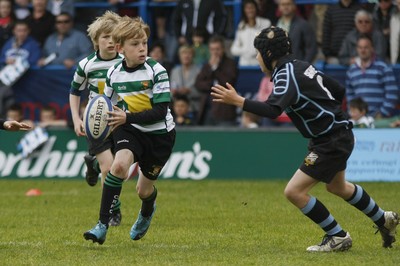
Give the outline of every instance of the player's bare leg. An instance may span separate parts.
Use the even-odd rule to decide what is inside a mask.
[[[320,252],[341,251],[348,250],[352,245],[352,240],[348,232],[345,232],[330,213],[326,207],[316,198],[308,194],[308,193],[319,181],[309,176],[299,169],[296,172],[287,185],[284,192],[286,197],[297,207],[309,218],[315,223],[319,225],[325,232],[325,236],[320,244],[308,247],[306,251],[315,252]]]

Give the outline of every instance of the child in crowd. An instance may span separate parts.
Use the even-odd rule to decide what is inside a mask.
[[[173,105],[173,109],[174,119],[176,123],[177,126],[189,126],[194,124],[193,120],[193,116],[190,112],[190,101],[187,95],[181,94],[176,94],[174,97]]]
[[[120,19],[119,15],[110,11],[106,11],[102,16],[97,18],[87,29],[88,34],[93,44],[95,51],[91,54],[79,62],[71,84],[70,97],[70,104],[73,123],[75,132],[77,136],[85,136],[81,113],[80,115],[81,97],[82,93],[87,89],[89,90],[89,99],[91,99],[99,94],[103,94],[106,81],[106,75],[109,68],[115,64],[121,61],[122,58],[115,49],[111,34]],[[112,148],[114,143],[111,136],[102,143],[95,143],[88,140],[89,152],[84,158],[87,165],[86,180],[90,186],[96,185],[98,180],[99,172],[101,172],[102,185],[111,166],[113,159]],[[114,207],[113,216],[109,222],[110,225],[115,226],[119,225],[122,218],[120,210],[120,202],[118,201]]]
[[[349,103],[349,108],[350,120],[355,128],[374,128],[374,118],[371,116],[367,116],[368,110],[368,104],[361,98],[353,98]]]
[[[193,32],[192,38],[194,50],[195,50],[194,63],[198,65],[202,65],[208,61],[210,55],[209,54],[209,49],[207,43],[207,39],[208,33],[207,31],[200,28],[195,28]]]

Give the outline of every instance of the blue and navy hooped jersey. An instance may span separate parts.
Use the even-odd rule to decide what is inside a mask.
[[[348,126],[350,122],[347,115],[342,109],[342,102],[345,92],[345,88],[336,81],[313,67],[312,65],[306,62],[294,59],[290,54],[280,59],[272,75],[274,86],[273,92],[266,102],[275,107],[279,107],[281,111],[285,111],[295,125],[304,137],[313,138],[329,133],[342,127]]]

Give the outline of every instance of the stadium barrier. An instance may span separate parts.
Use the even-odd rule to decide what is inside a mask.
[[[176,143],[170,159],[161,174],[160,179],[173,179],[192,180],[215,179],[223,180],[236,179],[257,179],[261,180],[276,179],[289,179],[300,165],[307,152],[307,141],[294,129],[253,129],[249,130],[232,128],[228,129],[202,128],[178,128]],[[23,132],[0,132],[0,179],[52,178],[61,179],[82,179],[86,170],[83,159],[87,151],[87,144],[85,138],[77,138],[72,129],[53,129],[48,131],[48,140],[29,157],[25,158],[17,148],[20,141],[27,133]],[[348,162],[348,167],[347,171],[349,180],[358,181],[400,181],[400,129],[359,129],[354,130],[357,140],[355,149]],[[137,165],[134,170],[137,174]],[[30,141],[35,142],[31,137]]]
[[[69,94],[70,84],[73,78],[74,70],[67,70],[62,66],[48,66],[44,68],[33,67],[25,73],[21,79],[13,85],[15,100],[22,105],[24,112],[26,118],[32,120],[38,120],[40,110],[44,105],[49,105],[55,108],[57,112],[57,117],[65,119],[69,119],[70,114],[69,107]],[[256,94],[258,90],[260,82],[264,74],[260,71],[259,67],[240,67],[238,79],[235,86],[239,93],[248,98],[253,98]],[[317,62],[316,67],[331,76],[337,79],[340,83],[344,84],[345,78],[346,68],[339,65],[325,65]],[[395,65],[394,69],[398,84],[400,87],[400,65]]]

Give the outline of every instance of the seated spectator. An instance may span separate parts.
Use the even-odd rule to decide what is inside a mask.
[[[373,42],[374,50],[376,56],[382,60],[386,61],[386,48],[387,50],[385,39],[383,34],[378,28],[374,28],[372,14],[365,10],[358,10],[355,16],[355,22],[356,28],[348,33],[343,41],[341,48],[339,52],[339,58],[340,64],[348,66],[354,63],[357,56],[357,41],[360,35],[364,35],[366,34],[370,36]]]
[[[24,119],[24,115],[22,106],[20,104],[14,103],[16,104],[13,104],[9,107],[8,107],[6,115],[8,121],[9,120],[13,120],[15,121],[24,123],[32,127],[34,126],[34,125],[33,121]]]
[[[338,55],[343,41],[346,35],[355,28],[354,22],[354,18],[356,13],[361,7],[356,0],[339,0],[338,4],[333,4],[329,5],[325,13],[323,22],[322,43],[322,51],[325,57],[325,61],[329,64],[339,64],[339,60]]]
[[[38,42],[30,36],[30,29],[28,24],[26,21],[20,20],[15,23],[13,29],[13,37],[6,42],[3,47],[0,54],[0,64],[3,66],[7,64],[14,64],[18,58],[29,63],[30,66],[35,66],[40,58],[40,46]]]
[[[236,31],[235,38],[232,44],[231,48],[231,52],[233,56],[239,57],[239,66],[258,66],[258,62],[256,58],[257,52],[254,47],[253,42],[254,37],[258,33],[263,29],[271,26],[271,22],[268,19],[258,16],[258,8],[257,3],[253,0],[244,0],[242,4],[242,18],[240,22]]]
[[[14,3],[15,3],[14,8],[14,12],[16,16],[16,19],[22,20],[28,17],[30,14],[31,13],[29,8],[30,2],[30,0],[15,0]]]
[[[62,13],[56,17],[56,32],[50,35],[46,40],[43,50],[43,56],[39,62],[39,66],[45,66],[47,63],[53,65],[64,65],[66,69],[70,69],[76,65],[80,60],[84,58],[94,50],[89,39],[84,33],[73,28],[73,21],[71,16],[67,13]],[[49,62],[45,59],[54,54],[54,59]]]
[[[382,32],[385,38],[387,50],[385,56],[385,57],[389,58],[390,54],[390,48],[389,50],[390,45],[389,40],[390,42],[390,20],[392,15],[396,10],[396,6],[394,5],[393,4],[392,0],[378,0],[378,3],[375,4],[372,14],[373,16],[373,22],[374,26]]]
[[[158,62],[166,69],[168,74],[170,74],[173,66],[172,63],[168,62],[167,57],[166,59],[165,46],[160,42],[155,42],[151,47],[149,50],[149,56],[151,57]]]
[[[247,128],[251,129],[254,128],[258,128],[259,126],[260,117],[255,114],[249,112],[243,111],[242,114],[241,118],[241,122],[240,126],[243,128]]]
[[[40,121],[36,124],[39,126],[43,128],[54,126],[59,127],[63,127],[67,126],[67,121],[63,119],[58,119],[57,116],[56,109],[50,106],[44,106],[40,111]]]
[[[31,28],[31,35],[39,42],[41,47],[43,47],[45,41],[48,36],[54,32],[55,16],[51,12],[47,10],[47,0],[32,0],[32,12],[27,18],[28,24]]]
[[[282,16],[278,19],[277,26],[287,31],[291,40],[291,46],[292,52],[297,59],[306,61],[312,63],[316,57],[318,49],[317,45],[316,36],[314,31],[310,24],[302,18],[296,14],[296,5],[294,0],[279,0],[278,5],[279,10]]]
[[[355,128],[374,128],[374,118],[371,116],[367,115],[368,111],[368,104],[361,98],[353,98],[349,103],[349,110],[350,120]]]
[[[209,51],[208,46],[206,40],[208,40],[208,32],[205,30],[201,28],[196,28],[193,30],[192,43],[193,41],[194,55],[194,64],[202,66],[204,63],[208,62],[209,58]]]
[[[76,16],[75,15],[75,5],[74,7],[75,1],[73,0],[48,0],[47,5],[47,10],[51,12],[54,16],[57,16],[61,14],[62,13],[66,13],[71,14],[72,17]]]
[[[397,5],[396,10],[394,14],[392,15],[390,23],[390,61],[393,65],[394,64],[400,63],[399,53],[400,49],[400,0],[396,0]]]
[[[361,97],[367,104],[369,110],[367,114],[377,119],[385,117],[392,117],[395,113],[395,108],[398,103],[399,88],[398,88],[392,68],[385,63],[374,56],[374,48],[372,39],[367,35],[361,35],[357,42],[357,48],[356,48],[358,56],[348,70],[346,74],[346,97],[348,102],[350,102],[355,98]]]
[[[190,111],[190,101],[187,95],[177,94],[175,94],[173,101],[173,107],[172,109],[174,117],[175,124],[178,126],[190,126],[195,124],[194,121],[192,114]]]
[[[0,0],[0,48],[2,48],[6,41],[11,38],[12,34],[12,30],[13,24],[16,20],[16,17],[13,10],[13,4],[12,0]]]
[[[267,100],[273,91],[273,83],[271,79],[270,75],[266,75],[261,79],[256,99],[259,101],[263,102]],[[269,126],[293,126],[291,121],[290,119],[284,111],[283,113],[276,118],[277,119],[272,119],[264,117],[263,117],[261,121],[261,125],[266,127]]]
[[[224,38],[220,36],[213,36],[209,41],[210,58],[208,63],[204,64],[196,79],[195,86],[200,93],[200,102],[198,118],[198,124],[203,125],[230,126],[235,126],[237,123],[237,114],[235,106],[213,102],[210,95],[211,87],[216,84],[226,84],[227,82],[233,85],[235,85],[238,74],[238,70],[236,62],[225,54]]]
[[[179,48],[179,54],[180,64],[175,66],[171,71],[170,80],[171,92],[173,96],[177,94],[182,95],[186,95],[190,102],[190,110],[193,114],[197,114],[199,110],[200,100],[200,95],[194,86],[196,77],[200,71],[200,66],[193,64],[194,50],[191,46],[185,45]]]

